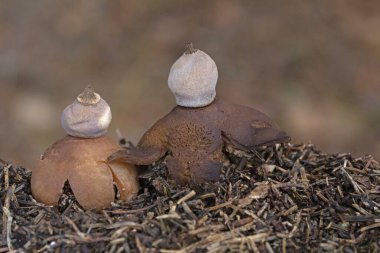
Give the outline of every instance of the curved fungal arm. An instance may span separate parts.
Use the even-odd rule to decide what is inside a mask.
[[[224,112],[221,127],[222,134],[224,141],[234,146],[239,149],[248,150],[263,145],[269,145],[289,141],[290,139],[287,133],[282,130],[273,120],[263,113],[257,110],[243,106],[225,103],[221,106],[224,106]]]
[[[150,129],[146,132],[140,141],[137,147],[131,147],[125,148],[114,153],[108,157],[108,162],[115,161],[123,162],[138,165],[149,165],[163,157],[167,151],[166,129],[162,126],[159,121]]]
[[[145,147],[138,147],[134,148],[125,148],[114,153],[109,156],[107,160],[109,162],[116,161],[128,163],[138,165],[148,165],[158,160],[166,154],[164,153],[166,153],[164,149],[149,147],[143,148]]]

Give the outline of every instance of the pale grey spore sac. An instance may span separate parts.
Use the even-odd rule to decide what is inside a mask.
[[[95,100],[83,99],[83,96],[79,95],[77,99],[73,103],[66,107],[61,116],[61,124],[67,134],[75,137],[88,138],[96,138],[101,136],[105,134],[111,121],[112,117],[111,111],[109,106],[106,101],[101,98],[99,94],[93,92],[90,97],[94,98]]]

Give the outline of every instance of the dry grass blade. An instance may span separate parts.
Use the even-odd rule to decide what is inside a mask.
[[[177,205],[179,205],[184,202],[185,202],[197,194],[196,193],[193,189],[192,191],[191,191],[183,197],[177,201]]]

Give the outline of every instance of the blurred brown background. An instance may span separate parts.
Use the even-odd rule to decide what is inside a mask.
[[[59,119],[61,111],[90,83],[112,106],[113,118],[108,134],[116,138],[115,129],[119,128],[126,137],[136,142],[146,129],[175,105],[174,99],[167,87],[167,78],[170,67],[183,52],[185,42],[192,41],[196,47],[208,53],[217,63],[219,71],[218,96],[262,110],[272,117],[291,134],[294,142],[313,142],[325,152],[350,152],[357,156],[370,153],[380,160],[380,1],[263,1],[259,0],[239,1],[218,0],[212,1],[99,1],[49,1],[45,0],[25,1],[5,0],[0,2],[0,158],[28,166],[52,143],[64,135]]]

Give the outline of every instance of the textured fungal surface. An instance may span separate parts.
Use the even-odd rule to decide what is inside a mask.
[[[95,93],[92,87],[88,85],[82,93],[78,95],[77,99],[71,104],[65,108],[61,116],[61,124],[64,129],[66,133],[72,136],[84,138],[94,138],[99,137],[105,134],[110,123],[112,118],[111,110],[109,106],[105,100],[101,98],[99,94]]]
[[[57,205],[66,181],[68,182],[78,202],[85,208],[91,208],[100,209],[109,206],[115,197],[114,185],[114,181],[119,190],[120,195],[123,200],[128,200],[138,192],[137,173],[134,166],[126,164],[121,165],[117,163],[109,164],[106,161],[107,156],[118,149],[118,145],[108,138],[103,136],[98,138],[88,139],[68,136],[55,143],[50,147],[46,151],[33,169],[31,184],[33,195],[37,201],[51,205]]]
[[[167,154],[165,161],[170,175],[178,183],[199,183],[218,180],[224,157],[222,150],[225,142],[239,149],[248,150],[260,145],[277,143],[289,140],[287,134],[283,131],[266,115],[256,110],[217,99],[208,106],[197,108],[188,108],[180,106],[175,107],[170,113],[160,120],[144,135],[136,148],[127,148],[117,152],[110,156],[109,160],[123,161],[141,165],[148,165]]]
[[[213,59],[206,53],[198,49],[194,49],[192,43],[188,43],[186,52],[174,63],[170,70],[168,81],[168,86],[175,96],[176,102],[178,105],[186,107],[201,107],[212,103],[216,95],[216,90],[215,90],[218,78],[218,72],[217,67]]]

